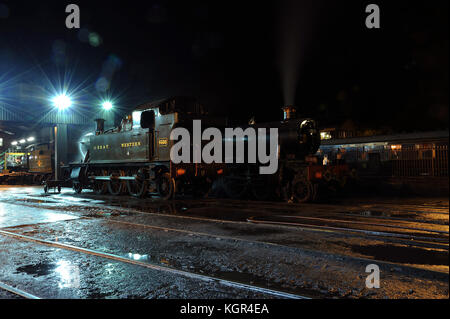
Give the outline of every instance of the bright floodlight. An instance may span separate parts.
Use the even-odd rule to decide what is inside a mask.
[[[27,139],[28,142],[33,142],[35,139],[35,137],[30,137],[28,138]]]
[[[112,103],[108,101],[104,102],[102,105],[103,109],[108,111],[112,109],[113,107]]]
[[[15,146],[19,143],[17,141],[13,141],[11,144],[11,145]]]
[[[23,144],[27,141],[25,139],[21,139],[19,142],[19,143]]]
[[[61,110],[63,110],[69,108],[72,104],[72,103],[71,99],[67,96],[63,94],[61,95],[59,95],[53,98],[53,102],[54,106]]]

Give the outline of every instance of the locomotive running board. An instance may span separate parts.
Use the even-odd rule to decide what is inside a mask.
[[[90,176],[89,179],[104,181],[117,180],[133,180],[133,181],[137,178],[133,176],[96,176]]]

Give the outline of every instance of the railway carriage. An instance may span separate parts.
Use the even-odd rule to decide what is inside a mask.
[[[5,184],[14,185],[19,184],[40,185],[45,181],[52,178],[54,166],[54,154],[53,145],[50,143],[41,143],[39,144],[33,144],[29,146],[22,152],[5,152],[0,155],[0,162],[2,166],[0,170],[0,184]]]

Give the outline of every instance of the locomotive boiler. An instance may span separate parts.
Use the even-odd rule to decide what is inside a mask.
[[[237,198],[250,194],[257,199],[267,199],[275,194],[285,199],[301,202],[313,199],[317,190],[313,187],[319,176],[310,169],[314,166],[307,157],[315,154],[320,145],[320,135],[316,122],[311,119],[298,119],[293,116],[294,109],[290,107],[284,109],[285,118],[279,122],[251,124],[242,128],[278,128],[278,170],[272,175],[261,175],[258,171],[258,163],[215,162],[209,163],[195,161],[175,163],[171,160],[171,148],[177,141],[170,138],[171,132],[177,128],[184,128],[191,133],[193,120],[201,120],[202,126],[224,129],[228,125],[225,118],[210,116],[194,98],[175,97],[138,106],[117,128],[105,130],[103,119],[96,120],[97,124],[96,132],[82,141],[85,154],[82,162],[69,164],[71,182],[76,192],[81,192],[84,188],[93,189],[94,193],[117,195],[125,193],[138,197],[154,194],[168,200],[178,194],[194,193],[205,195],[218,188],[222,189],[228,197]],[[247,136],[235,136],[233,143],[238,143],[240,138],[248,144]],[[198,146],[191,141],[189,146],[193,149]]]

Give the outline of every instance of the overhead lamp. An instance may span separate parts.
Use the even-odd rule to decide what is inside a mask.
[[[71,101],[70,97],[67,96],[63,94],[56,96],[52,99],[53,105],[59,109],[60,110],[64,110],[68,108],[72,105],[72,101]]]

